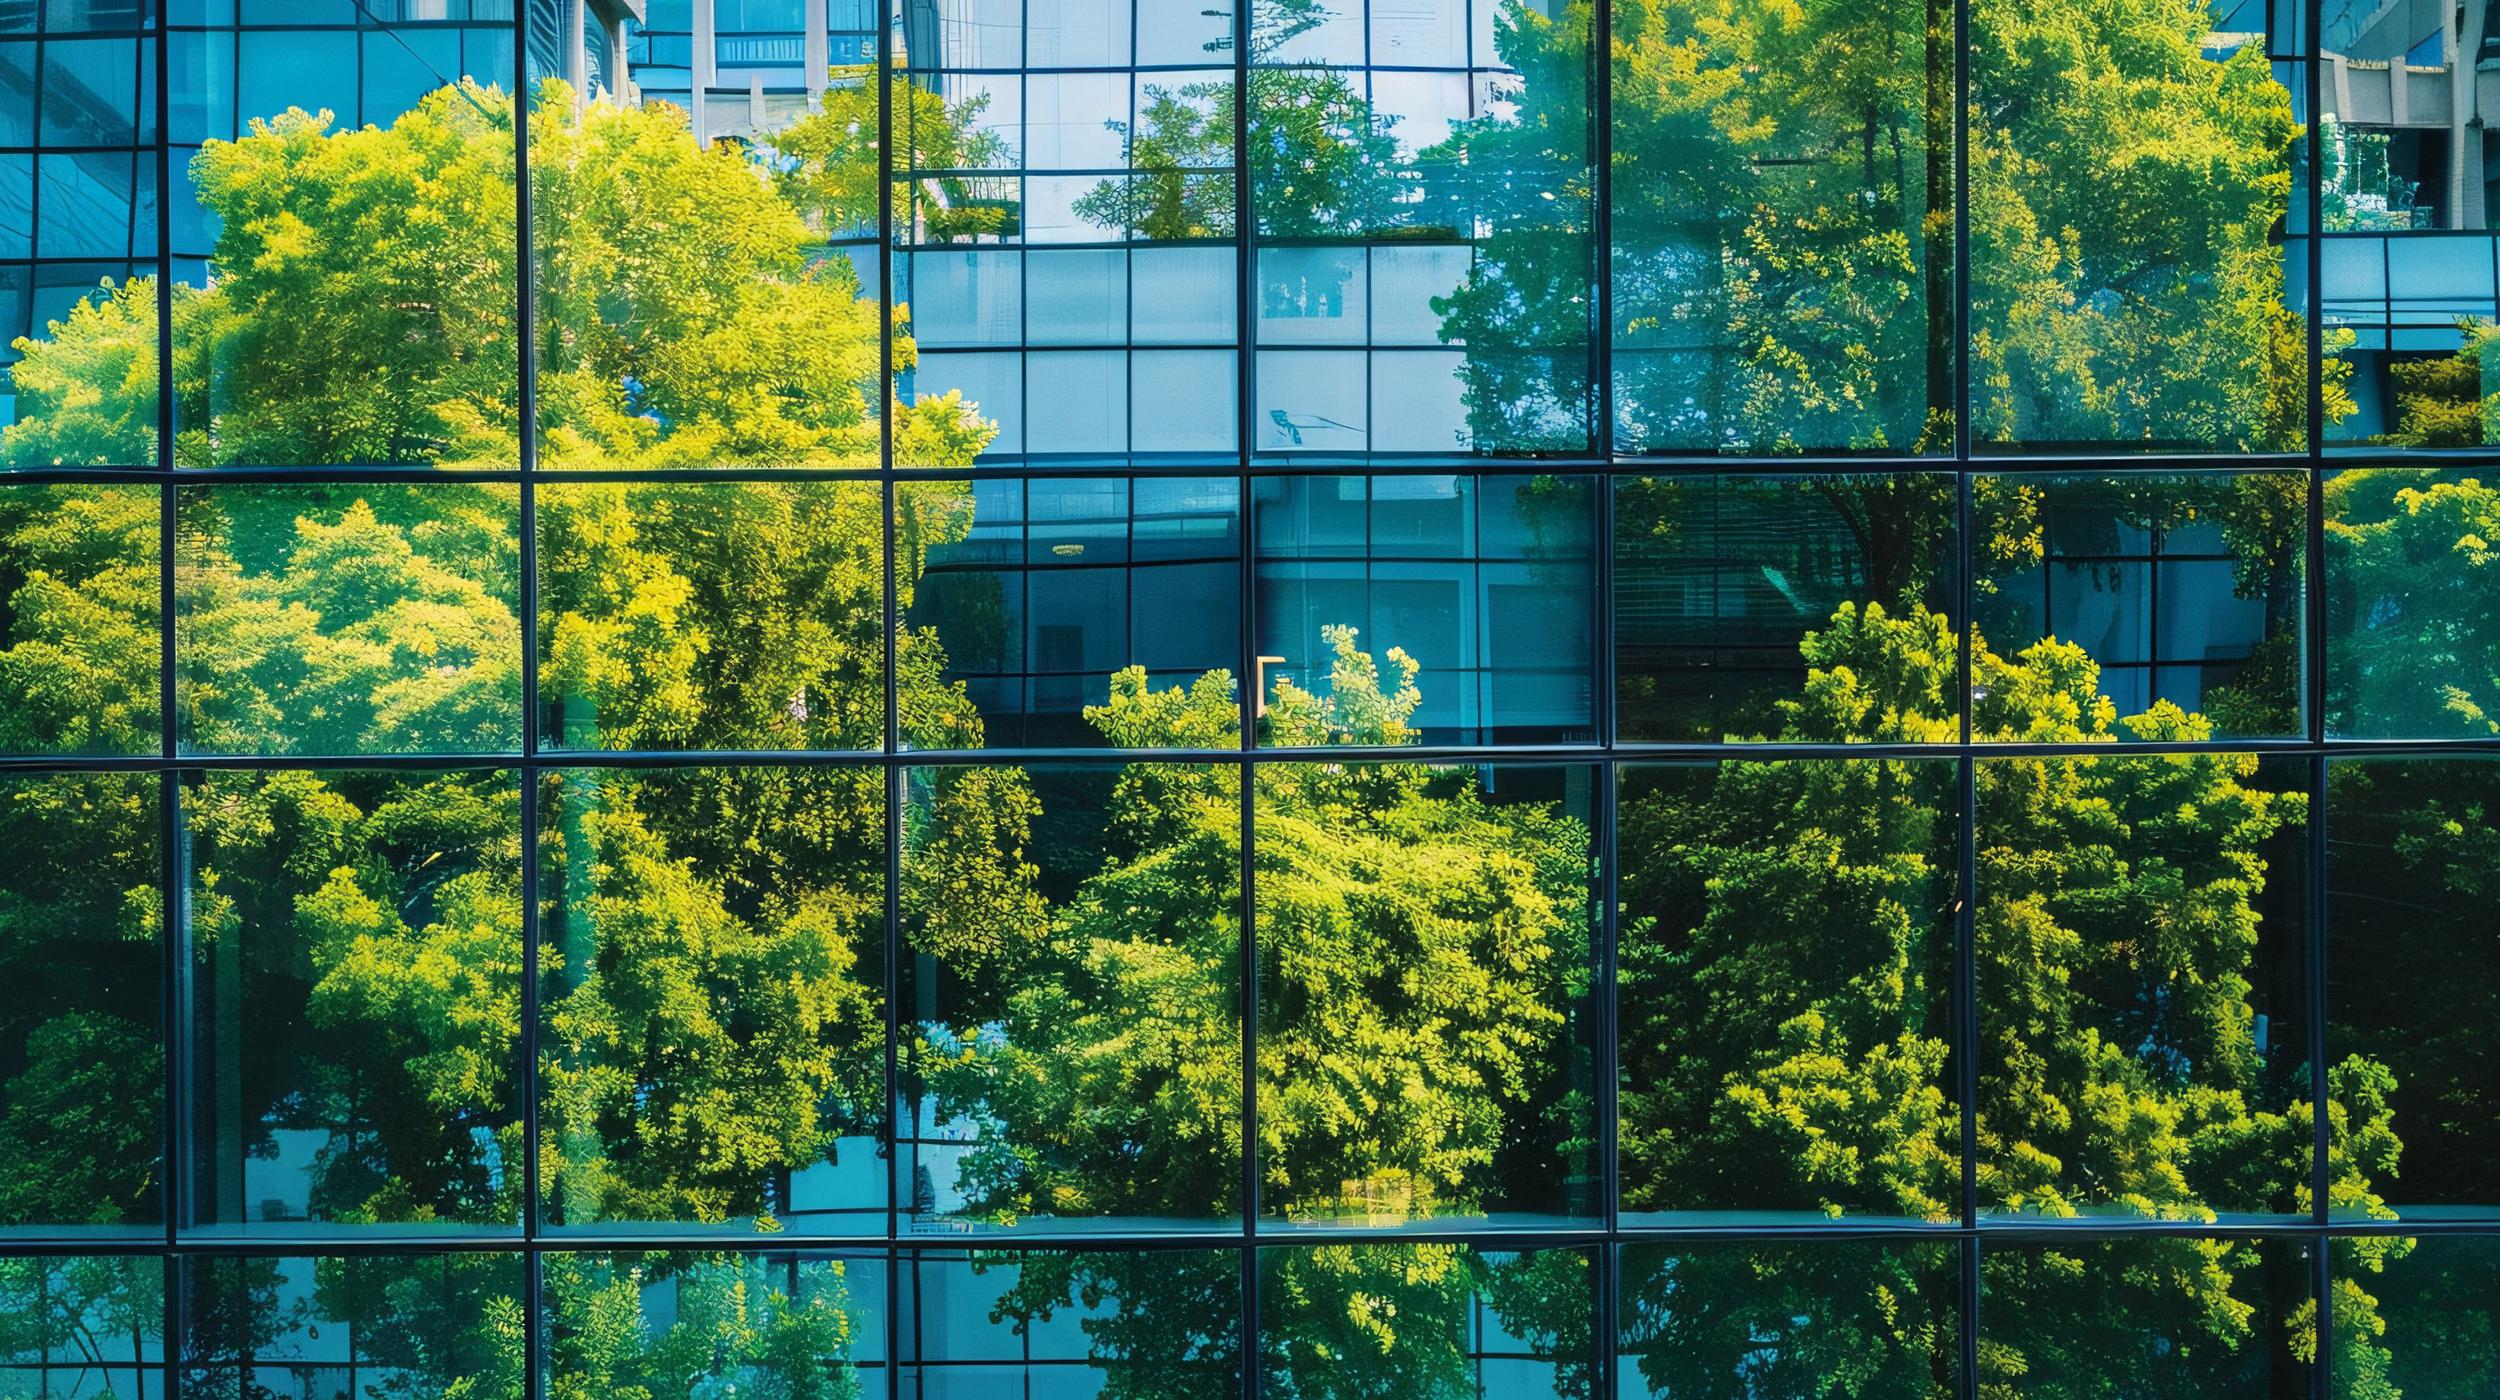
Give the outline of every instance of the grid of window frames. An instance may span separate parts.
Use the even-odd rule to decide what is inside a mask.
[[[2500,489],[2482,458],[2488,319],[2398,347],[2352,337],[2362,138],[2308,116],[2322,64],[2316,6],[2055,0],[1217,0],[655,2],[610,43],[557,0],[228,1],[186,14],[46,0],[0,11],[0,157],[19,173],[0,491],[0,1396],[1042,1396],[2458,1396],[2500,1387],[2500,975],[2487,899],[2500,882]],[[2488,266],[2438,268],[2381,239],[2373,274],[2423,307],[2488,301]]]

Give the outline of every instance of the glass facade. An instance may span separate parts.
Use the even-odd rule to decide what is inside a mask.
[[[373,0],[0,0],[0,1263],[0,1396],[602,1400],[609,1396],[2031,1400],[2482,1395],[2500,1381],[2500,943],[2500,512],[2491,174],[2500,23],[2476,4],[2159,0]]]

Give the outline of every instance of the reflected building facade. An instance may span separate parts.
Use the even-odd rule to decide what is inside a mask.
[[[561,1400],[602,1395],[1532,1397],[2424,1396],[2500,1387],[2500,1126],[2489,895],[2500,875],[2500,522],[2483,351],[2500,317],[2486,174],[2483,4],[1984,0],[184,0],[170,11],[50,0],[0,10],[0,266],[11,284],[0,484],[0,1340],[0,1393]]]

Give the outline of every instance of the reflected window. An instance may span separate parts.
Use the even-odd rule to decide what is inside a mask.
[[[494,485],[373,485],[193,487],[180,494],[175,567],[176,697],[182,749],[198,754],[453,754],[518,750],[521,727],[517,488]]]
[[[1265,478],[1253,483],[1258,592],[1255,609],[1266,744],[1586,742],[1593,737],[1594,513],[1592,482],[1585,477],[1387,476]],[[1382,694],[1395,699],[1397,737],[1356,738],[1333,729],[1298,727],[1276,713],[1289,692],[1312,696],[1346,684],[1337,674],[1351,663],[1376,670]]]
[[[1958,775],[1952,762],[1810,760],[1622,768],[1615,825],[1622,864],[1616,1003],[1622,1079],[1618,1097],[1620,1198],[1627,1222],[1808,1225],[1858,1217],[1949,1224],[1960,1218],[1960,1113],[1950,1079],[1953,922],[1959,866]]]
[[[2486,1237],[2396,1236],[2345,1238],[2331,1245],[2335,1285],[2331,1376],[2327,1393],[2335,1400],[2356,1400],[2391,1388],[2402,1394],[2474,1394],[2500,1386],[2500,1340],[2490,1322],[2500,1307],[2500,1243]]]
[[[638,1253],[544,1255],[540,1266],[548,1343],[542,1385],[559,1395],[613,1395],[661,1392],[788,1395],[881,1394],[884,1383],[886,1266],[883,1258],[828,1254],[653,1251]]]
[[[541,888],[551,893],[540,919],[539,1076],[543,1219],[551,1228],[881,1234],[886,1225],[880,1146],[884,1092],[884,781],[874,770],[832,766],[804,768],[569,769],[546,775],[539,793]]]
[[[2262,44],[2218,45],[2208,5],[2172,5],[2158,14],[2057,3],[1979,7],[1969,16],[1970,441],[1979,452],[2294,452],[2306,448],[2311,373],[2295,345],[2306,339],[2306,267],[2289,250],[2306,217],[2304,63],[2270,58]],[[2340,389],[2330,383],[2330,419],[2339,416]]]
[[[1255,222],[1256,380],[1249,445],[1254,453],[1330,457],[1585,454],[1594,445],[1594,301],[1586,294],[1598,261],[1591,208],[1592,90],[1586,10],[1479,0],[1325,7],[1310,0],[1255,0],[1248,39],[1250,204]],[[1160,140],[1173,129],[1166,122],[1142,129]]]
[[[2097,668],[2097,685],[2115,717],[2117,737],[2170,737],[2177,720],[2147,713],[2165,704],[2196,718],[2177,737],[2290,737],[2302,734],[2307,478],[2289,472],[2124,478],[1984,477],[1974,483],[1974,626],[1997,656],[2047,659],[2062,645]]]
[[[155,752],[161,743],[161,497],[153,486],[67,485],[0,485],[0,754],[131,754]]]
[[[1801,1400],[1828,1393],[1833,1377],[1846,1373],[1858,1394],[1942,1400],[1957,1394],[1961,1321],[1958,1248],[1950,1243],[1821,1241],[1789,1244],[1649,1243],[1622,1246],[1620,1332],[1615,1340],[1622,1398],[1737,1395],[1774,1400]]]
[[[186,1394],[235,1396],[268,1393],[328,1397],[370,1393],[457,1394],[483,1400],[521,1400],[527,1368],[523,1340],[524,1257],[499,1251],[448,1254],[293,1257],[198,1255],[181,1266],[187,1329],[181,1345],[181,1387]]]
[[[909,1232],[1137,1232],[1218,1228],[1241,1215],[1240,773],[1206,765],[1135,764],[1122,766],[907,769],[903,898],[907,1012],[899,1048],[906,1119],[897,1145],[895,1191]],[[1190,700],[1179,691],[1123,693],[1128,708],[1180,707]],[[1228,690],[1212,698],[1217,722],[1236,703]]]
[[[1176,1249],[1128,1252],[916,1251],[905,1254],[895,1293],[902,1347],[898,1358],[902,1393],[918,1400],[970,1400],[1002,1394],[1185,1396],[1222,1400],[1241,1394],[1241,1264],[1234,1252]]]
[[[193,467],[419,465],[514,468],[519,462],[519,252],[513,139],[516,29],[511,5],[469,0],[377,11],[360,4],[273,6],[180,0],[169,16],[183,31],[173,45],[171,310],[177,463]],[[318,246],[322,271],[310,281],[289,250]],[[326,199],[322,190],[357,187],[363,199]]]
[[[13,1394],[127,1397],[131,1400],[156,1400],[165,1394],[164,1269],[160,1261],[138,1256],[32,1256],[0,1260],[0,1303],[9,1321],[0,1337],[0,1385]]]
[[[519,1014],[522,954],[518,785],[510,773],[301,771],[211,774],[186,778],[189,1004],[186,1227],[220,1234],[288,1237],[384,1230],[401,1233],[506,1233],[517,1229],[522,1177]]]
[[[2309,1206],[2312,1120],[2305,945],[2306,764],[2239,754],[2201,753],[2172,756],[1981,760],[1976,771],[1977,1174],[1981,1213],[2040,1222],[2140,1217],[2195,1222],[2305,1218]]]
[[[1371,1243],[1337,1248],[1268,1248],[1259,1252],[1262,1394],[1309,1400],[1376,1390],[1437,1400],[1496,1395],[1523,1399],[1585,1395],[1593,1377],[1596,1341],[1586,1306],[1596,1271],[1582,1250],[1497,1251],[1456,1244]],[[1377,1319],[1394,1317],[1395,1328],[1377,1327]]]
[[[903,4],[895,123],[908,137],[909,178],[896,191],[895,301],[909,307],[916,354],[895,354],[896,394],[917,413],[977,413],[981,464],[1072,462],[1181,467],[1231,461],[1238,448],[1238,351],[1233,235],[1236,195],[1229,9],[1062,0],[986,5],[922,4]],[[944,465],[925,438],[905,434],[896,444],[904,465]]]
[[[926,562],[906,615],[915,654],[935,651],[980,715],[980,741],[963,747],[1099,747],[1113,742],[1098,713],[1134,675],[1150,690],[1217,684],[1228,696],[1240,664],[1240,493],[1235,479],[1033,479],[976,480],[950,500],[941,535],[926,546]],[[1238,743],[1238,714],[1226,732],[1198,736],[1215,747]],[[928,482],[907,489],[931,499],[946,487]]]
[[[1259,964],[1257,1072],[1262,1214],[1285,1228],[1555,1227],[1599,1213],[1590,1081],[1596,893],[1589,837],[1596,772],[1586,767],[1294,763],[1255,768],[1255,926]]]
[[[2336,473],[2325,486],[2327,730],[2331,736],[2358,739],[2489,739],[2500,731],[2500,611],[2489,606],[2500,561],[2487,544],[2500,536],[2500,485],[2486,484],[2484,472],[2381,468]]]
[[[2500,809],[2500,765],[2481,759],[2344,759],[2329,764],[2326,886],[2328,1086],[2347,1112],[2337,1143],[2335,1215],[2353,1219],[2500,1219],[2500,1172],[2494,1169],[2493,1138],[2500,1133],[2500,1077],[2485,1027],[2500,1010],[2487,899],[2495,859],[2490,832]]]
[[[1782,19],[1730,10],[1726,21],[1691,18],[1671,7],[1618,6],[1613,27],[1612,362],[1617,450],[1652,453],[1906,454],[1950,451],[1956,406],[1952,344],[1954,162],[1950,34],[1921,0],[1878,0]]]
[[[0,777],[0,827],[10,832],[10,857],[0,875],[0,977],[11,988],[0,1021],[0,1233],[70,1231],[161,1236],[166,1047],[162,1016],[164,937],[158,893],[164,873],[159,779],[144,774],[10,774]]]
[[[570,749],[870,749],[882,747],[884,731],[883,495],[867,483],[551,485],[537,492],[541,742]],[[959,526],[938,513],[940,531]]]
[[[1986,1241],[1981,1250],[1978,1358],[1982,1390],[2012,1387],[2024,1394],[2054,1396],[2122,1394],[2252,1400],[2308,1393],[2310,1338],[2305,1334],[2315,1306],[2308,1243],[2285,1239],[2150,1237],[2070,1242]]]
[[[1717,739],[1948,740],[1958,718],[1949,683],[1922,683],[1939,701],[1922,713],[1831,729],[1795,709],[1812,677],[1831,667],[1862,613],[1886,612],[1897,625],[1950,632],[1955,567],[1955,485],[1948,476],[1731,477],[1699,476],[1617,477],[1612,487],[1617,730],[1620,740],[1676,742]]]
[[[0,385],[0,469],[53,467],[148,468],[158,465],[159,140],[158,66],[162,49],[154,6],[128,3],[71,4],[24,4],[0,24]]]

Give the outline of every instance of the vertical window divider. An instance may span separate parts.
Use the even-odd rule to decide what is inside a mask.
[[[1597,1307],[1592,1363],[1598,1396],[1619,1396],[1621,1316],[1619,1034],[1620,864],[1616,829],[1620,773],[1614,754],[1619,730],[1615,665],[1614,518],[1616,466],[1612,372],[1613,284],[1612,176],[1612,27],[1614,0],[1592,0],[1587,41],[1590,268],[1592,303],[1588,328],[1588,448],[1599,467],[1592,477],[1593,509],[1594,600],[1591,714],[1598,757],[1592,830],[1599,895],[1596,987],[1597,1046],[1594,1058],[1599,1214],[1604,1236],[1592,1268]]]
[[[1238,687],[1242,760],[1236,770],[1239,808],[1239,851],[1241,1074],[1240,1251],[1238,1260],[1240,1388],[1241,1400],[1260,1400],[1262,1384],[1258,1234],[1260,1180],[1257,1088],[1260,956],[1257,928],[1255,838],[1257,769],[1249,758],[1258,745],[1257,723],[1265,684],[1259,662],[1255,482],[1250,470],[1255,450],[1257,266],[1254,222],[1254,176],[1249,137],[1251,46],[1258,0],[1233,0],[1231,136],[1232,140],[1236,339],[1237,556],[1240,599],[1237,611],[1241,669]]]
[[[896,69],[894,45],[900,13],[878,0],[877,52],[873,75],[877,127],[872,188],[877,204],[878,336],[878,477],[881,503],[882,791],[884,801],[882,869],[883,1100],[878,1117],[883,1123],[885,1214],[884,1389],[890,1400],[901,1398],[900,1274],[908,1262],[900,1247],[902,1215],[898,1196],[902,1162],[900,1045],[902,824],[901,808],[905,795],[897,670],[900,611],[895,558],[898,483],[895,471],[895,416],[898,411],[893,347],[896,331],[894,194],[896,187],[892,100]]]
[[[1983,1297],[1978,1216],[1977,1119],[1979,1032],[1976,939],[1977,852],[1974,646],[1972,610],[1975,568],[1971,345],[1970,117],[1973,101],[1971,0],[1953,0],[1952,139],[1954,151],[1952,184],[1953,394],[1952,457],[1955,469],[1957,562],[1955,567],[1959,751],[1957,759],[1959,843],[1955,942],[1954,1033],[1959,1059],[1955,1082],[1960,1099],[1960,1224],[1964,1234],[1958,1254],[1959,1310],[1957,1386],[1963,1400],[1978,1396],[1979,1327]]]
[[[2298,0],[2296,60],[2303,72],[2307,177],[2302,191],[2306,214],[2305,318],[2307,397],[2304,557],[2304,733],[2313,748],[2307,775],[2310,791],[2303,876],[2306,962],[2307,1056],[2311,1065],[2312,1125],[2312,1223],[2318,1229],[2310,1262],[2315,1334],[2309,1388],[2314,1400],[2327,1400],[2333,1394],[2333,1281],[2330,1196],[2332,1185],[2326,977],[2328,956],[2326,883],[2329,764],[2325,756],[2327,637],[2324,520],[2323,196],[2322,67],[2324,0]],[[2280,11],[2269,8],[2269,27]]]
[[[159,751],[166,766],[158,784],[160,1017],[163,1070],[160,1139],[159,1199],[166,1252],[161,1268],[159,1359],[165,1395],[179,1400],[185,1270],[178,1249],[183,1212],[188,1207],[182,1088],[188,1059],[183,1008],[188,952],[187,884],[179,757],[175,624],[179,486],[175,477],[177,416],[171,305],[175,270],[172,241],[171,11],[162,1],[155,5],[154,130],[157,342],[156,467],[159,474],[158,646],[159,652]]]
[[[541,932],[539,803],[541,799],[537,534],[537,411],[534,243],[529,155],[530,75],[527,0],[514,5],[514,128],[516,231],[517,386],[520,400],[517,430],[521,700],[521,758],[519,766],[519,882],[521,909],[520,1061],[518,1081],[523,1180],[518,1198],[523,1276],[523,1396],[537,1396],[546,1388],[551,1320],[546,1315],[542,1259],[536,1247],[542,1210],[539,1103]]]

